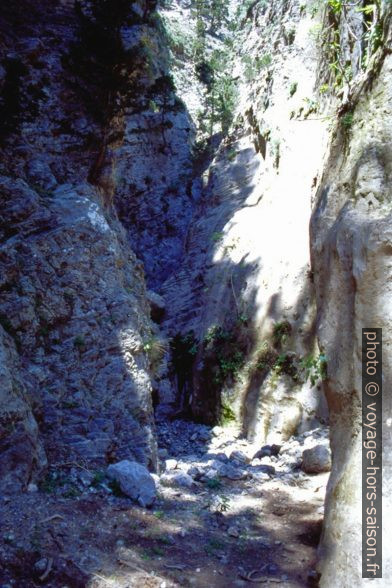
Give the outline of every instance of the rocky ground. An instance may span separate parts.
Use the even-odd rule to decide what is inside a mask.
[[[330,460],[326,429],[317,429],[290,440],[280,447],[275,445],[256,448],[240,437],[234,428],[209,427],[179,420],[158,424],[161,473],[153,476],[158,493],[151,508],[142,508],[122,493],[118,484],[107,476],[105,471],[90,471],[80,463],[52,466],[47,477],[38,489],[31,484],[27,493],[1,496],[2,544],[0,551],[0,579],[2,588],[39,586],[104,588],[110,587],[239,587],[253,584],[295,587],[318,584],[313,565],[323,517],[323,504]]]

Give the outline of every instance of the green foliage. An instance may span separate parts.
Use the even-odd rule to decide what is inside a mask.
[[[153,513],[155,517],[159,519],[163,519],[165,515],[164,511],[158,510]]]
[[[275,350],[271,349],[266,340],[261,347],[261,348],[257,355],[256,364],[256,369],[257,369],[263,372],[271,369],[274,367],[277,355]]]
[[[229,331],[224,330],[221,326],[213,326],[208,331],[204,338],[204,345],[205,351],[209,357],[213,374],[213,382],[219,385],[223,385],[227,380],[236,381],[245,362],[244,354],[238,345],[235,330]]]
[[[156,336],[150,336],[143,344],[143,350],[147,353],[150,364],[150,368],[153,374],[156,374],[161,366],[164,356],[168,348],[167,342],[164,340]]]
[[[213,477],[215,478],[210,478],[206,481],[206,485],[210,490],[220,489],[222,485],[221,480],[217,477]]]
[[[174,54],[178,56],[186,56],[190,57],[194,54],[195,48],[189,43],[189,39],[184,32],[182,26],[178,23],[165,20],[164,24],[165,30],[165,34],[168,45]]]
[[[251,18],[253,9],[257,5],[261,6],[263,9],[268,8],[269,0],[257,0],[259,1],[251,0],[243,0],[238,3],[236,11],[235,16],[231,24],[231,28],[235,31],[239,29],[244,26],[244,21]]]
[[[219,370],[215,377],[216,383],[222,383],[229,378],[235,381],[238,377],[240,373],[241,369],[244,365],[244,356],[242,352],[238,350],[234,350],[232,354],[219,358]]]
[[[67,498],[75,498],[81,495],[81,491],[76,487],[74,486],[72,486],[66,490],[63,494],[64,497]]]
[[[41,491],[49,494],[53,494],[59,488],[65,485],[68,481],[67,477],[62,474],[58,472],[48,472],[46,476],[43,478],[39,484],[39,487]]]
[[[272,57],[269,53],[264,55],[253,58],[247,54],[242,57],[242,61],[244,65],[244,73],[246,81],[249,82],[253,81],[262,71],[264,69],[268,67],[272,64]]]
[[[222,132],[227,132],[233,119],[238,93],[237,85],[233,79],[226,71],[227,59],[227,55],[224,51],[214,50],[208,60],[204,58],[202,62],[197,65],[198,75],[207,86],[206,105],[206,111],[202,113],[201,122],[204,123],[204,131],[211,137],[215,131],[216,125],[220,125]]]
[[[280,322],[275,323],[273,330],[273,343],[276,348],[281,348],[286,342],[288,338],[291,333],[292,329],[291,325],[289,321],[284,320]]]
[[[222,402],[220,415],[219,424],[222,426],[226,426],[234,422],[235,422],[236,418],[235,414],[233,410],[230,405],[226,402]]]
[[[224,233],[222,232],[214,232],[212,235],[211,240],[215,243],[217,243],[223,240],[224,236]]]
[[[229,149],[227,153],[227,157],[230,162],[232,162],[236,159],[237,155],[237,153],[236,149],[232,148],[230,149]]]
[[[227,23],[229,16],[229,0],[210,0],[210,31],[213,33],[220,29],[223,25]]]
[[[229,15],[229,10],[230,0],[192,0],[191,4],[193,15],[198,24],[200,21],[204,26],[204,31],[208,30],[212,34],[216,33],[224,25],[228,23]]]
[[[310,354],[301,360],[300,365],[304,373],[304,382],[310,380],[312,386],[316,385],[320,380],[323,381],[327,379],[327,360],[325,354],[321,353],[316,357]]]
[[[70,65],[73,72],[78,75],[79,89],[90,110],[100,122],[105,122],[123,107],[133,102],[138,96],[141,85],[141,79],[146,76],[151,78],[157,51],[155,37],[163,38],[166,33],[161,17],[155,10],[157,1],[148,1],[142,16],[133,7],[133,3],[128,0],[92,0],[88,3],[76,0],[75,9],[79,25],[76,39],[71,45],[69,54],[63,57],[64,65]],[[129,27],[143,25],[146,30],[150,27],[155,30],[155,36],[147,32],[141,35],[139,43],[130,49],[124,44],[121,32],[124,26]]]
[[[348,112],[344,114],[341,120],[342,124],[345,129],[348,129],[352,126],[353,122],[354,116],[352,112]]]
[[[181,344],[185,347],[186,351],[189,355],[194,356],[197,354],[198,348],[198,343],[197,339],[196,339],[193,331],[192,331],[180,336]]]
[[[226,425],[235,420],[235,414],[227,398],[223,395],[222,390],[234,385],[241,379],[246,363],[246,357],[249,350],[251,338],[251,331],[246,323],[239,321],[235,321],[227,328],[220,325],[214,325],[209,328],[204,337],[200,349],[200,359],[202,368],[198,376],[200,380],[200,385],[204,388],[206,400],[205,407],[205,413],[212,423]]]
[[[280,139],[274,139],[271,143],[271,154],[273,158],[273,167],[278,170],[280,165],[281,153],[281,144]]]
[[[96,488],[100,486],[105,479],[105,472],[101,470],[95,472],[94,477],[90,485]]]
[[[349,37],[348,45],[360,44],[362,69],[366,69],[372,56],[382,43],[383,33],[383,24],[381,18],[381,0],[368,1],[349,4],[343,0],[326,0],[326,9],[327,23],[321,33],[321,38],[334,82],[334,87],[338,89],[351,81],[353,74],[351,64],[346,61],[341,32],[343,24]],[[348,20],[349,8],[355,8],[356,12],[362,14],[362,34],[358,37],[358,33],[353,31]]]
[[[298,86],[298,81],[297,83],[296,81],[291,83],[289,89],[289,93],[290,97],[293,97],[297,90]]]
[[[199,120],[201,131],[211,138],[215,131],[218,124],[221,128],[222,132],[226,133],[232,122],[238,93],[236,83],[228,71],[229,57],[229,52],[232,48],[230,43],[226,43],[224,49],[215,49],[209,52],[207,48],[206,36],[207,32],[214,33],[228,19],[228,0],[194,0],[192,12],[196,22],[196,36],[192,51],[194,58],[196,74],[199,80],[206,85],[207,89],[205,112],[200,113]]]
[[[223,495],[219,496],[219,503],[217,508],[218,512],[223,512],[221,513],[227,512],[230,508],[230,500],[227,496]]]

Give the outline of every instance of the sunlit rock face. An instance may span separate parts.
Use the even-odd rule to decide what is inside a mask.
[[[325,388],[330,414],[332,461],[332,471],[327,491],[324,528],[320,549],[321,586],[366,586],[370,581],[362,579],[361,547],[362,413],[361,354],[363,328],[383,328],[383,469],[384,541],[383,578],[391,578],[391,553],[385,546],[390,544],[389,520],[391,504],[391,432],[390,428],[391,398],[389,390],[392,375],[390,363],[392,314],[390,285],[392,268],[391,227],[392,196],[391,191],[391,140],[392,136],[391,99],[392,60],[388,54],[357,88],[357,101],[352,103],[353,120],[349,128],[345,128],[341,119],[335,131],[318,194],[311,225],[312,264],[314,271],[317,296],[317,328],[319,340],[328,357],[328,378]]]
[[[320,169],[327,136],[327,123],[309,110],[317,75],[317,51],[311,33],[314,22],[296,2],[256,3],[236,34],[233,76],[240,81],[234,124],[203,177],[203,192],[187,240],[184,258],[177,272],[163,285],[162,292],[168,302],[167,315],[164,327],[171,334],[192,332],[199,343],[192,367],[183,377],[182,394],[192,414],[201,420],[216,421],[222,404],[232,411],[246,435],[257,443],[276,442],[315,424],[317,418],[327,415],[319,386],[290,377],[273,364],[279,356],[299,367],[301,359],[310,354],[318,356],[314,334],[315,307],[310,269],[308,228],[311,210],[311,199]],[[288,330],[281,339],[272,334],[282,328]],[[276,358],[264,362],[269,347]],[[279,407],[286,407],[278,417]]]

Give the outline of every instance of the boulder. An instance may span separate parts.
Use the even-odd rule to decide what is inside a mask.
[[[313,474],[321,473],[330,471],[331,467],[331,453],[328,447],[324,445],[319,444],[309,449],[304,450],[302,456],[302,468],[306,473]]]
[[[151,506],[154,502],[156,497],[156,487],[154,479],[146,468],[141,464],[127,460],[124,460],[115,464],[111,464],[107,469],[107,475],[112,479],[118,482],[123,493],[139,504],[143,507]]]

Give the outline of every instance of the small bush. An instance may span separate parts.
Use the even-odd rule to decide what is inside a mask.
[[[273,343],[276,348],[281,348],[286,342],[292,330],[291,324],[287,321],[282,321],[275,324],[273,330]]]
[[[222,484],[219,478],[215,477],[213,478],[211,478],[206,481],[206,485],[208,488],[213,490],[221,488]]]
[[[298,86],[298,82],[293,82],[290,84],[289,93],[290,97],[291,97],[296,93]]]
[[[352,125],[353,123],[354,116],[352,112],[346,112],[348,113],[344,114],[341,120],[342,120],[342,124],[345,129],[349,129]]]
[[[326,380],[328,376],[327,371],[327,360],[325,354],[320,353],[318,357],[311,355],[306,356],[301,360],[300,365],[304,373],[304,382],[310,380],[312,386],[316,385],[320,380],[322,381]]]
[[[224,402],[223,401],[221,408],[219,423],[222,426],[226,426],[235,421],[236,419],[235,413],[228,403]]]

